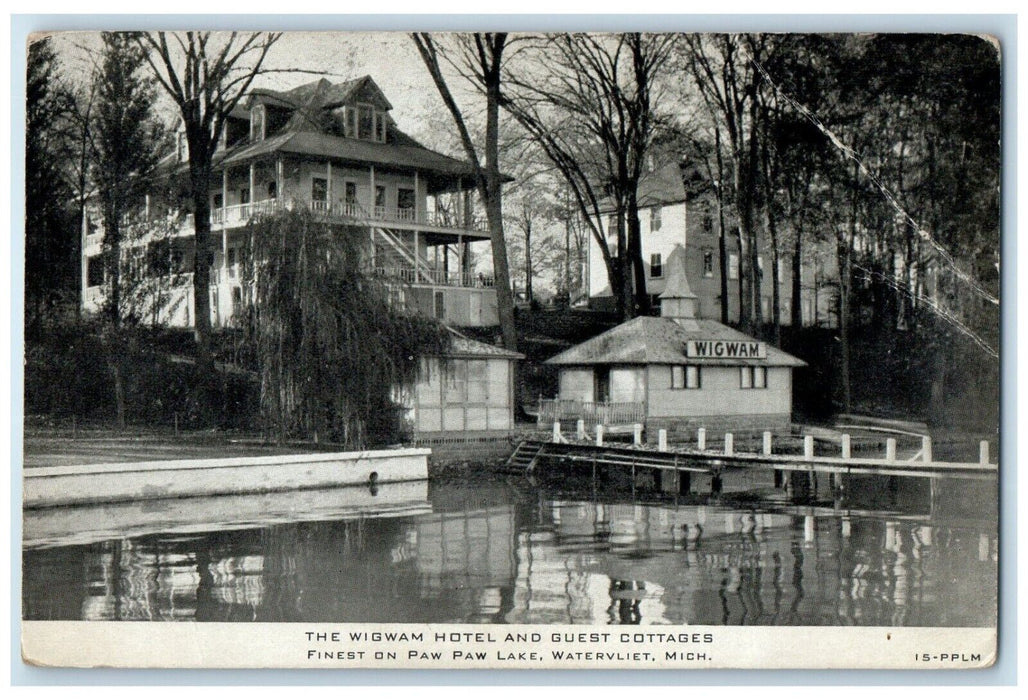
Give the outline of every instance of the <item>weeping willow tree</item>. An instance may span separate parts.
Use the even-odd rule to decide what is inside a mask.
[[[281,212],[256,221],[250,226],[245,277],[249,297],[246,312],[246,341],[261,382],[261,412],[265,423],[281,440],[302,439],[325,440],[356,448],[399,441],[407,433],[403,397],[413,389],[426,356],[441,355],[449,348],[449,332],[432,319],[410,314],[390,302],[390,288],[361,262],[369,250],[366,229],[331,226],[307,210]]]

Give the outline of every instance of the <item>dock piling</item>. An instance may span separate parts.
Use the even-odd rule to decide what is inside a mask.
[[[896,461],[896,438],[888,438],[886,442],[886,460],[892,462]]]
[[[763,438],[762,451],[765,456],[770,456],[772,453],[772,433],[769,431],[765,431],[763,434]]]
[[[815,521],[814,516],[810,515],[804,516],[804,542],[813,542],[815,538]]]
[[[697,432],[697,449],[701,451],[706,450],[706,432],[705,428],[700,427]]]
[[[576,435],[579,440],[584,440],[586,436],[585,429],[585,423],[583,419],[578,419],[576,426]]]
[[[727,456],[731,456],[734,452],[734,437],[732,433],[725,433],[724,440],[724,454]]]
[[[561,434],[560,421],[554,421],[552,428],[552,443],[560,443]]]
[[[811,461],[814,457],[814,439],[812,435],[806,435],[803,442],[804,450],[804,458]]]
[[[596,446],[603,446],[604,430],[604,426],[601,424],[597,424],[595,428],[596,432]]]
[[[841,459],[851,459],[851,438],[849,434],[843,434],[841,437]]]
[[[637,424],[633,424],[633,445],[638,446],[642,444],[642,434],[643,428],[642,424],[635,423]]]
[[[930,436],[926,435],[922,437],[922,448],[921,453],[923,462],[929,463],[933,461],[932,456],[932,441]]]
[[[658,434],[658,449],[661,451],[667,451],[668,446],[667,439],[667,429],[659,429]]]
[[[985,440],[980,442],[979,461],[980,465],[985,465],[989,464],[989,441]]]

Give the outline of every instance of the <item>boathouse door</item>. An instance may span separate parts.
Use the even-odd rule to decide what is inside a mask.
[[[610,367],[598,366],[594,370],[594,402],[602,403],[610,401]]]

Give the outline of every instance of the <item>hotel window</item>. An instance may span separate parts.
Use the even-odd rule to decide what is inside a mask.
[[[659,278],[663,276],[662,261],[662,256],[658,253],[651,254],[650,269],[650,274],[651,278]]]
[[[709,251],[705,251],[703,254],[703,277],[713,277],[714,265],[713,252]]]
[[[414,190],[409,188],[397,188],[397,205],[401,218],[408,220],[414,220],[415,205],[416,203]]]
[[[617,226],[617,218],[615,214],[609,214],[608,217],[608,221],[607,232],[608,236],[616,236]]]
[[[345,192],[345,201],[347,205],[355,205],[357,202],[357,187],[355,182],[347,181],[344,186]]]
[[[185,256],[183,250],[172,248],[170,252],[170,271],[174,274],[179,274],[185,272]]]
[[[650,208],[650,227],[651,231],[659,231],[661,227],[661,222],[662,208],[659,206],[654,206]]]
[[[700,367],[695,365],[687,365],[683,366],[672,366],[671,371],[671,389],[697,389],[701,388],[701,374]]]
[[[242,188],[240,191],[240,204],[246,204],[250,203],[250,192],[249,188]]]
[[[357,110],[351,107],[346,107],[344,117],[344,133],[347,138],[356,138],[357,132]]]
[[[212,197],[212,209],[219,210],[223,208],[224,201],[222,193],[215,193]]]
[[[104,274],[103,261],[101,256],[91,256],[87,258],[87,287],[94,287],[101,286],[104,281]]]
[[[277,199],[277,181],[272,180],[267,183],[267,199]]]
[[[368,105],[358,105],[358,138],[364,140],[372,140],[374,137],[374,111],[372,107]]]
[[[251,125],[250,136],[252,142],[265,139],[265,107],[262,105],[257,105],[251,112]]]
[[[739,273],[739,260],[737,254],[729,254],[728,267],[728,279],[733,280],[738,279]]]
[[[745,389],[763,389],[767,388],[766,373],[766,368],[762,366],[750,366],[748,367],[740,367],[740,388]]]
[[[311,198],[313,202],[324,204],[328,201],[328,182],[326,178],[314,177],[312,180]]]
[[[375,115],[375,134],[376,140],[383,143],[386,142],[386,117],[384,113],[376,112]]]
[[[380,207],[384,208],[386,205],[386,190],[385,186],[381,185],[376,185],[375,190],[375,206],[376,208]]]

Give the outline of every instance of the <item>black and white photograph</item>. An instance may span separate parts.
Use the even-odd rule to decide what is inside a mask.
[[[25,50],[25,160],[21,652],[26,664],[49,666],[357,668],[985,668],[996,661],[999,598],[1001,107],[1003,48],[996,38],[972,33],[224,31],[56,31],[31,35]]]

